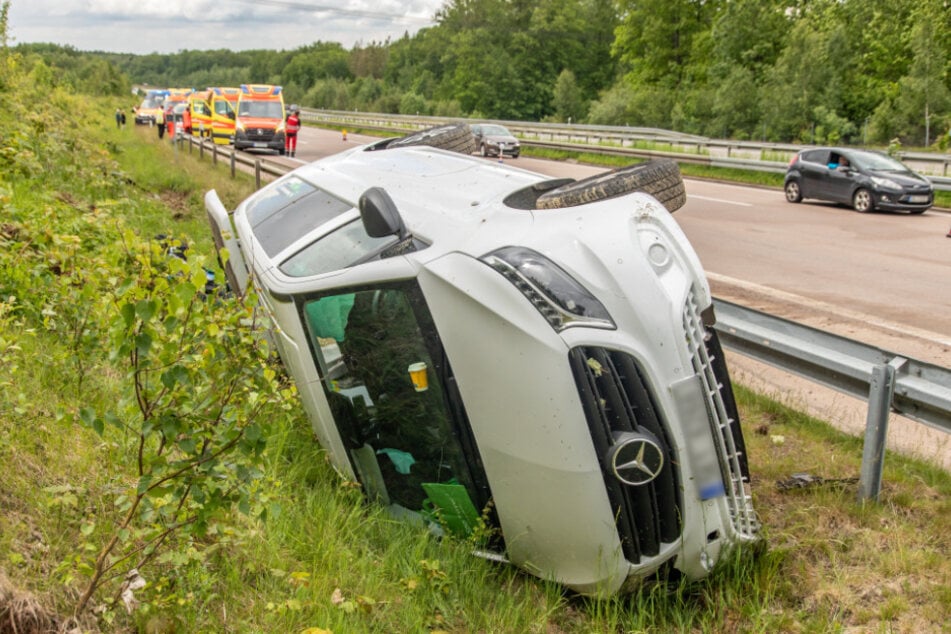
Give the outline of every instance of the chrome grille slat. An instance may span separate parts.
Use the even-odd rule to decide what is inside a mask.
[[[754,538],[759,529],[760,524],[753,508],[748,477],[745,473],[745,457],[736,444],[734,429],[738,422],[729,411],[723,395],[723,382],[717,378],[715,362],[719,361],[722,371],[726,372],[724,363],[709,351],[706,342],[707,332],[702,320],[694,293],[690,293],[684,307],[684,327],[694,370],[702,382],[707,398],[707,408],[724,480],[729,484],[726,488],[727,502],[735,530],[745,537]]]

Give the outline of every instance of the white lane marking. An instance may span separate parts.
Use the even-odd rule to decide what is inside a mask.
[[[719,274],[707,271],[707,277],[711,280],[715,280],[778,299],[815,307],[828,312],[905,335],[910,335],[947,346],[951,346],[951,340],[944,335],[906,325],[884,320],[865,314],[835,306],[821,301]]]
[[[728,200],[709,197],[696,195],[692,194],[688,194],[687,197],[690,198],[715,202],[726,204],[730,204],[738,206],[748,207],[753,206],[752,203],[748,203]]]

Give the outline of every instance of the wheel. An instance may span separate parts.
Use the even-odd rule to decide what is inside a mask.
[[[860,188],[853,194],[852,203],[854,210],[860,213],[866,213],[874,210],[874,206],[872,196],[868,190],[863,188]]]
[[[520,154],[517,152],[512,155],[512,159],[516,159],[519,158]]]
[[[683,206],[686,200],[685,189],[677,163],[670,159],[658,159],[616,170],[570,183],[554,189],[539,196],[536,202],[536,209],[554,209],[574,206],[611,198],[634,192],[642,192],[652,195],[672,213]]]
[[[924,213],[925,209],[914,209],[916,210],[911,210],[909,213],[912,215],[919,215]]]
[[[485,144],[483,142],[480,147],[480,153],[482,157],[487,157],[487,153]]]
[[[424,130],[396,139],[386,145],[387,149],[392,148],[416,146],[426,146],[468,154],[473,153],[476,149],[474,137],[468,125],[462,124],[448,124]]]
[[[790,180],[785,184],[785,196],[787,201],[793,203],[799,203],[803,199],[800,187],[798,181]]]

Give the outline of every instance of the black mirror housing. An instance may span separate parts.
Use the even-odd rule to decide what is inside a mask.
[[[394,234],[401,240],[406,236],[406,229],[395,203],[386,191],[380,187],[372,187],[364,192],[361,196],[358,203],[361,219],[368,235],[375,238],[379,238]]]

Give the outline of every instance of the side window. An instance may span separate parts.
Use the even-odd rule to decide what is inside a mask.
[[[803,153],[803,160],[811,163],[815,163],[824,165],[829,162],[829,154],[828,150],[811,150]]]
[[[368,495],[435,521],[454,533],[467,534],[478,520],[477,506],[487,503],[486,495],[475,486],[458,421],[454,421],[442,380],[448,372],[428,310],[416,285],[403,283],[310,299],[303,304],[303,315],[322,374],[322,384],[338,430]],[[453,508],[453,516],[434,516],[436,508]]]

